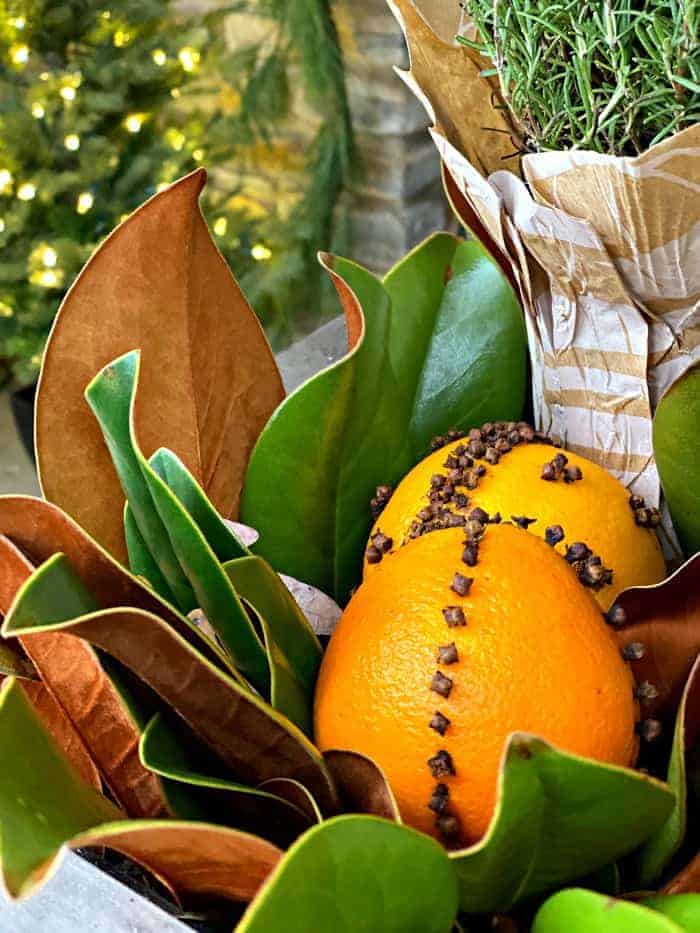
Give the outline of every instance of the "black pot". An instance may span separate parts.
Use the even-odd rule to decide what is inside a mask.
[[[21,441],[31,460],[35,463],[34,442],[34,416],[36,389],[36,384],[12,392],[10,396],[11,408]]]

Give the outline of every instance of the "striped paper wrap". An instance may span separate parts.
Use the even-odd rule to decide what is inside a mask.
[[[580,150],[535,154],[503,161],[504,138],[509,141],[504,115],[494,107],[492,130],[465,128],[455,116],[454,101],[459,98],[461,108],[494,96],[494,85],[475,73],[474,53],[445,39],[450,30],[470,28],[456,5],[452,20],[445,10],[451,0],[440,0],[439,30],[444,38],[433,33],[411,0],[388,0],[407,37],[412,69],[399,74],[424,104],[433,123],[431,133],[443,162],[447,192],[459,217],[491,247],[518,289],[525,311],[532,368],[536,426],[606,468],[651,504],[660,505],[661,489],[652,449],[652,416],[659,399],[700,357],[700,125],[695,125],[634,158],[620,158]]]

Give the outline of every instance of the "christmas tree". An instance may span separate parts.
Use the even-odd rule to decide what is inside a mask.
[[[292,206],[268,211],[224,184],[209,185],[203,207],[224,254],[275,341],[282,340],[291,328],[290,315],[319,311],[324,287],[314,259],[317,248],[331,244],[337,233],[333,207],[349,173],[351,138],[340,54],[327,0],[291,4],[276,0],[237,3],[194,18],[178,14],[171,0],[122,0],[112,6],[91,0],[0,0],[0,383],[26,384],[35,379],[46,335],[63,294],[96,245],[140,202],[202,162],[211,168],[257,152],[270,159],[280,127],[290,114],[290,69],[298,72],[306,97],[321,118],[314,143],[302,158],[307,185]],[[232,50],[223,41],[224,17],[245,8],[266,19],[263,39]]]

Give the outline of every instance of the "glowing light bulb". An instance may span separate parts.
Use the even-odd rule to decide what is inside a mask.
[[[80,147],[80,137],[76,134],[68,134],[64,139],[64,147],[70,151],[77,151]]]
[[[7,318],[13,316],[13,309],[9,305],[4,302],[0,301],[0,317]]]
[[[8,21],[11,26],[18,30],[23,30],[26,25],[26,18],[22,16],[12,18]]]
[[[113,37],[113,44],[118,48],[122,48],[129,44],[132,38],[131,33],[123,29],[117,29]]]
[[[127,131],[133,134],[140,132],[145,119],[145,114],[134,113],[128,115],[125,119],[123,124]]]
[[[30,279],[30,283],[46,288],[53,288],[58,287],[61,283],[63,278],[63,274],[60,270],[50,269],[44,269],[31,274]]]
[[[0,218],[0,233],[4,232],[6,227],[4,219]]]
[[[92,193],[88,191],[79,193],[76,204],[76,209],[77,213],[82,215],[87,213],[93,206],[94,202],[94,197]]]
[[[57,265],[58,255],[56,251],[53,247],[47,246],[42,249],[40,256],[43,265],[48,268],[53,268]]]
[[[216,235],[220,236],[224,236],[227,232],[228,224],[227,218],[221,217],[215,221],[213,225],[213,229]]]
[[[179,98],[181,95],[180,89],[178,88],[172,88],[170,92],[171,97],[175,99]]]
[[[107,20],[111,19],[111,15],[112,15],[110,10],[106,10],[101,13],[102,18],[106,20]]]
[[[45,109],[43,105],[38,102],[32,103],[31,111],[32,115],[37,119],[42,119],[45,115]]]
[[[259,243],[252,246],[251,253],[252,257],[257,261],[264,261],[270,259],[272,255],[272,251],[263,244]]]
[[[13,177],[10,171],[6,169],[0,169],[0,194],[7,193],[11,188],[13,181]]]
[[[59,93],[63,100],[70,102],[74,101],[76,96],[76,89],[71,86],[65,86],[60,89]]]
[[[31,201],[36,195],[37,190],[35,185],[33,183],[25,182],[20,185],[17,191],[17,197],[23,201]]]
[[[200,60],[200,54],[198,50],[189,46],[179,50],[178,57],[182,67],[187,72],[193,72],[196,68]]]
[[[201,161],[204,157],[204,150],[200,148],[196,148],[198,149],[193,150],[192,155],[195,161]]]
[[[162,66],[166,64],[167,58],[166,52],[162,49],[155,49],[152,53],[152,59],[157,66]]]
[[[29,58],[30,51],[28,46],[23,43],[12,44],[9,50],[10,60],[16,65],[22,65],[26,64]]]
[[[186,141],[185,135],[179,130],[175,128],[171,128],[166,131],[165,136],[167,142],[175,151],[181,151]]]

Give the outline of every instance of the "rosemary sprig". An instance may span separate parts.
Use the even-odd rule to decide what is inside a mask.
[[[700,52],[697,39],[700,0],[474,0],[464,0],[464,6],[478,29],[478,40],[459,39],[485,56],[485,70],[496,67],[504,99],[526,150],[539,151],[583,148],[619,155],[634,155],[700,119]]]

